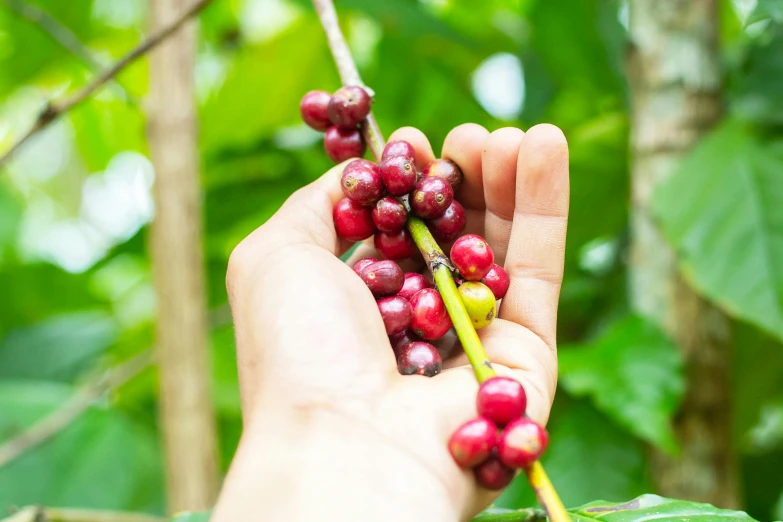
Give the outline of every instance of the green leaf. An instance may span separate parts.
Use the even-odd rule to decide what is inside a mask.
[[[38,505],[161,512],[163,507],[161,456],[154,432],[118,411],[93,407],[47,441],[30,449],[0,469],[0,506],[19,505]],[[48,413],[61,406],[74,389],[63,384],[42,381],[6,381],[0,382],[0,444],[13,437]]]
[[[107,313],[94,311],[58,315],[27,327],[10,330],[0,342],[0,377],[35,378],[69,381],[77,377],[95,356],[108,348],[117,338],[118,330],[115,322]]]
[[[554,405],[554,409],[547,428],[550,434],[550,445],[542,459],[542,463],[565,505],[578,505],[597,498],[606,498],[617,500],[632,498],[651,489],[647,479],[647,465],[645,461],[646,446],[598,412],[588,401],[570,399],[565,393],[559,393]],[[516,508],[535,505],[535,497],[524,475],[520,475],[496,502],[497,507]]]
[[[783,62],[780,58],[783,53],[783,25],[772,24],[761,37],[755,38],[749,45],[739,70],[734,72],[731,84],[731,110],[739,116],[754,122],[771,125],[783,125],[783,100],[780,95],[783,90]]]
[[[679,522],[697,517],[700,522],[738,521],[737,520],[751,521],[755,520],[744,512],[720,509],[708,504],[679,500],[673,500],[651,494],[645,494],[631,501],[620,503],[600,501],[594,501],[578,508],[568,509],[572,516],[572,522],[583,522],[600,520],[604,522],[638,522],[652,520],[659,522]]]
[[[629,316],[612,325],[599,339],[584,345],[561,348],[559,355],[559,367],[561,384],[572,396],[590,396],[598,409],[642,439],[670,452],[674,452],[677,446],[670,422],[684,391],[684,381],[681,357],[677,348],[656,326],[637,316]]]
[[[783,149],[761,141],[744,124],[728,120],[704,140],[657,191],[654,197],[653,209],[666,235],[678,251],[684,275],[696,288],[730,314],[755,324],[783,339],[783,204]]]
[[[754,11],[749,18],[747,23],[750,24],[772,18],[775,22],[783,24],[783,0],[759,0]]]

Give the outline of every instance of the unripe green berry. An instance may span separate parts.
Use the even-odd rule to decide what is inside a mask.
[[[461,298],[475,328],[478,329],[488,326],[494,319],[496,315],[496,302],[495,297],[491,290],[487,286],[482,283],[473,281],[467,281],[458,287]]]

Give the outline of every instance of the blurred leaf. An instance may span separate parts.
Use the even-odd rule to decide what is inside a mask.
[[[668,237],[680,254],[684,273],[694,286],[732,315],[756,324],[783,338],[783,204],[783,149],[760,141],[747,127],[735,121],[727,121],[706,138],[679,167],[672,177],[661,185],[654,197],[654,211]]]
[[[514,510],[490,507],[480,513],[470,521],[473,522],[542,522],[546,520],[546,516],[544,511],[540,509],[526,508]]]
[[[745,59],[733,76],[732,110],[739,116],[753,121],[766,124],[783,125],[783,99],[780,95],[783,89],[783,25],[773,24],[766,32],[750,43]]]
[[[303,94],[312,89],[334,90],[339,85],[335,78],[335,69],[329,57],[323,32],[314,17],[303,17],[274,39],[252,47],[242,47],[236,52],[231,66],[221,86],[205,103],[201,116],[202,143],[207,150],[213,152],[229,147],[246,147],[255,143],[261,138],[271,136],[280,126],[299,123],[299,102]]]
[[[154,434],[117,411],[93,408],[46,442],[33,448],[0,469],[0,506],[19,505],[42,505],[107,509],[142,510],[160,514],[163,506],[161,457]],[[57,383],[21,381],[2,381],[0,386],[0,437],[5,441],[63,403],[71,393],[69,387]]]
[[[661,522],[677,522],[694,519],[706,522],[734,521],[738,520],[753,521],[745,512],[721,509],[715,507],[711,505],[690,501],[669,499],[651,494],[645,494],[631,501],[618,503],[614,502],[598,501],[591,502],[578,508],[569,509],[572,515],[572,522],[591,522],[599,519],[603,522],[629,522],[655,520]]]
[[[550,445],[542,459],[542,463],[565,505],[577,505],[599,498],[618,500],[632,498],[650,489],[646,479],[647,471],[644,445],[619,428],[586,402],[569,400],[562,392],[555,402],[553,414],[547,427],[550,434]],[[516,508],[535,505],[536,499],[522,473],[496,502],[497,507]]]
[[[783,0],[758,0],[758,2],[755,9],[749,18],[747,23],[750,24],[771,18],[777,23],[783,24]]]
[[[76,379],[95,356],[104,351],[116,340],[118,332],[116,323],[106,313],[94,311],[64,314],[47,319],[37,324],[9,331],[0,342],[0,377],[49,379],[67,381]]]
[[[561,384],[573,396],[590,396],[597,408],[640,438],[670,453],[676,452],[677,444],[672,429],[671,420],[682,397],[685,385],[681,357],[677,348],[656,326],[637,316],[628,316],[609,327],[599,339],[580,346],[562,347],[559,352],[559,368]]]
[[[2,263],[7,251],[13,247],[16,241],[18,228],[21,222],[23,207],[21,202],[17,198],[8,186],[4,183],[0,181],[0,263]]]

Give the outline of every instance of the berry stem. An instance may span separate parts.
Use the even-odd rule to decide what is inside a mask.
[[[407,227],[433,275],[455,329],[476,376],[480,383],[496,375],[487,356],[460,297],[450,269],[451,264],[426,225],[420,218],[409,216]],[[313,0],[314,6],[324,30],[343,85],[357,85],[365,87],[341,30],[332,0]],[[529,482],[551,522],[570,522],[570,518],[553,486],[538,460],[525,470]],[[376,160],[380,162],[385,143],[383,136],[371,111],[361,126],[362,133]]]
[[[562,502],[547,475],[540,461],[536,461],[524,470],[529,483],[534,490],[538,500],[544,509],[550,522],[570,522],[570,518]]]
[[[487,356],[460,296],[449,268],[450,263],[424,222],[419,218],[411,216],[408,220],[407,227],[413,237],[414,241],[424,257],[434,277],[437,286],[461,343],[474,371],[477,379],[480,383],[496,375]]]

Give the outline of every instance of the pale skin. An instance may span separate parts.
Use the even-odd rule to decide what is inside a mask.
[[[350,245],[337,239],[332,221],[332,206],[343,197],[339,184],[343,163],[292,195],[273,217],[239,244],[230,257],[227,285],[236,331],[244,431],[211,521],[216,522],[275,520],[452,522],[469,519],[498,496],[478,487],[471,472],[458,469],[447,451],[447,439],[460,424],[476,416],[475,397],[478,385],[463,353],[444,361],[444,371],[435,377],[400,376],[371,292],[339,257]],[[525,132],[509,127],[490,132],[478,125],[468,124],[454,128],[446,139],[440,156],[457,162],[466,176],[457,198],[467,207],[468,231],[484,235],[512,280],[495,322],[478,333],[497,373],[519,379],[528,394],[528,416],[545,425],[555,393],[557,377],[556,336],[557,306],[562,279],[569,195],[568,150],[562,131],[550,125],[538,125]],[[405,139],[415,147],[419,169],[436,157],[426,137],[414,128],[402,128],[388,139]],[[372,255],[371,244],[362,246],[359,256]]]

